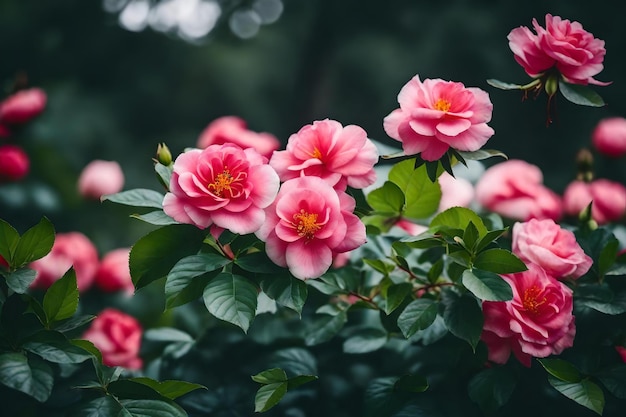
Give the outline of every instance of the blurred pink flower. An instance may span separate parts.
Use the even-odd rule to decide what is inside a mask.
[[[11,134],[11,133],[10,129],[6,126],[0,123],[0,138],[5,138],[10,136]]]
[[[418,224],[406,219],[402,218],[397,220],[394,226],[400,228],[408,234],[412,236],[416,236],[428,230],[428,227],[423,225]]]
[[[484,301],[482,305],[485,320],[481,339],[487,344],[489,360],[502,364],[507,362],[511,353],[525,366],[530,367],[532,357],[543,358],[555,354],[559,354],[565,349],[572,346],[576,330],[573,313],[573,297],[571,289],[549,275],[540,267],[534,264],[529,264],[529,270],[520,273],[503,275],[503,279],[509,283],[513,291],[513,299],[509,301]]]
[[[83,338],[90,341],[99,349],[102,354],[103,364],[109,366],[120,366],[125,368],[134,370],[139,369],[143,366],[142,360],[139,356],[139,352],[143,330],[138,321],[133,317],[113,308],[108,308],[101,311],[93,321],[91,325],[83,335]]]
[[[572,182],[566,187],[563,197],[563,204],[565,213],[572,216],[576,216],[593,201],[591,216],[599,224],[605,224],[614,221],[620,220],[624,215],[626,211],[626,187],[619,183],[605,179],[598,179],[589,183],[577,180]]]
[[[551,219],[538,220],[532,219],[527,222],[514,224],[512,234],[512,251],[526,264],[533,263],[542,267],[547,274],[558,279],[565,278],[577,279],[588,271],[592,265],[593,261],[583,250],[577,242],[573,232],[562,228]]]
[[[30,88],[32,89],[22,90],[10,96],[0,103],[0,123],[9,125],[25,123],[38,115],[45,109],[47,98],[46,94],[42,89],[36,88]]]
[[[133,294],[135,289],[130,274],[129,262],[130,248],[120,248],[111,251],[104,255],[99,265],[95,275],[95,283],[103,292],[112,292],[123,291],[129,294]]]
[[[114,194],[122,190],[125,180],[123,172],[119,164],[114,161],[94,160],[84,167],[78,179],[78,189],[81,195],[86,198],[99,199],[103,195]]]
[[[275,152],[270,161],[270,165],[277,171],[281,180],[285,181],[303,175],[320,177],[337,189],[342,191],[346,189],[346,185],[359,189],[372,185],[377,177],[373,167],[378,160],[378,152],[372,141],[367,138],[367,133],[361,127],[354,125],[343,126],[337,121],[326,119],[303,127],[296,133],[290,136],[285,150]]]
[[[97,250],[91,241],[83,234],[79,232],[70,232],[66,233],[57,233],[55,239],[51,252],[42,258],[34,261],[30,264],[30,268],[36,270],[37,274],[35,279],[30,287],[46,289],[59,279],[73,266],[76,274],[77,284],[79,291],[83,292],[89,289],[92,285],[99,262]]]
[[[28,174],[30,166],[30,162],[27,154],[18,146],[9,144],[0,145],[0,182],[7,181],[18,181],[24,178]]]
[[[626,347],[622,346],[615,346],[615,349],[620,356],[621,360],[625,363],[626,363]]]
[[[612,117],[601,120],[596,126],[592,134],[592,142],[595,148],[602,154],[612,157],[620,157],[626,155],[626,118],[620,117]]]
[[[474,187],[469,181],[463,178],[455,177],[445,172],[438,177],[438,181],[441,188],[442,193],[438,211],[441,212],[449,208],[458,206],[461,207],[468,207],[474,199]]]
[[[526,221],[533,218],[559,220],[562,215],[561,198],[551,190],[543,185],[543,174],[538,167],[521,160],[508,160],[488,168],[478,181],[475,188],[476,199],[480,205],[486,209],[514,220]]]
[[[267,159],[252,148],[242,149],[233,143],[223,145],[212,145],[202,150],[196,149],[183,153],[176,158],[170,183],[170,192],[166,194],[163,203],[163,211],[178,222],[193,224],[200,228],[206,228],[214,224],[220,227],[239,234],[253,233],[259,229],[265,220],[265,213],[263,209],[272,203],[279,189],[280,181],[275,171],[267,163]]]
[[[198,148],[205,148],[211,145],[220,145],[228,143],[232,143],[237,145],[244,149],[250,147],[254,148],[257,152],[266,157],[270,158],[273,152],[281,147],[280,141],[274,135],[267,133],[258,133],[247,129],[246,122],[241,118],[234,116],[224,116],[214,120],[204,129],[199,138],[197,144]]]
[[[355,249],[366,242],[365,227],[358,217],[352,213],[355,207],[355,200],[343,191],[338,192],[330,185],[319,177],[302,176],[284,182],[273,204],[266,209],[267,216],[266,220],[256,234],[262,240],[266,242],[266,251],[270,259],[279,266],[287,267],[296,278],[303,279],[317,278],[328,270],[337,254]]]
[[[401,142],[405,154],[411,155],[420,153],[422,158],[429,161],[439,160],[449,148],[463,151],[475,151],[481,148],[495,132],[487,124],[491,119],[493,106],[486,92],[478,88],[466,88],[462,83],[435,79],[425,79],[423,83],[416,74],[401,90],[398,96],[400,107],[385,117],[383,125],[386,132],[390,137]]]

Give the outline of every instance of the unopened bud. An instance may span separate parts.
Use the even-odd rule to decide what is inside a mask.
[[[545,82],[544,88],[549,97],[551,97],[555,95],[558,89],[558,79],[556,75],[554,74],[550,74],[552,75],[549,75]]]
[[[583,147],[578,153],[576,157],[577,175],[577,179],[586,182],[591,182],[593,179],[593,156],[591,152],[587,149]]]
[[[169,149],[165,144],[166,143],[159,143],[157,149],[156,158],[158,162],[166,166],[169,166],[172,162],[172,157],[171,153]]]
[[[592,214],[592,210],[593,202],[590,202],[579,214],[578,216],[580,224],[590,230],[594,230],[598,228],[597,222],[593,219]]]

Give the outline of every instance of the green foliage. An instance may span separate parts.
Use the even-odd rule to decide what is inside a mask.
[[[251,377],[254,381],[263,385],[258,389],[255,398],[255,412],[265,412],[277,405],[289,389],[293,389],[308,382],[316,380],[318,376],[312,375],[299,375],[288,379],[286,372],[280,368],[273,368],[261,372]]]
[[[254,319],[256,312],[258,291],[256,286],[246,278],[230,273],[223,272],[211,279],[204,289],[203,296],[204,302],[209,312],[217,318],[233,324],[239,327],[246,333],[250,325]]]
[[[595,107],[601,107],[605,106],[604,100],[602,99],[600,95],[587,86],[569,83],[561,79],[559,82],[559,90],[564,97],[569,101],[575,104],[579,105]]]

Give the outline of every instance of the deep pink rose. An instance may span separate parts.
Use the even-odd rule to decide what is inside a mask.
[[[493,106],[486,91],[476,88],[466,88],[462,83],[435,79],[425,79],[423,83],[416,74],[401,90],[398,96],[400,107],[385,117],[383,125],[386,132],[390,137],[401,142],[405,154],[411,155],[420,153],[422,158],[429,161],[439,160],[449,148],[463,151],[475,151],[481,148],[494,133],[493,129],[486,124],[491,120]]]
[[[289,138],[286,150],[274,152],[269,164],[277,171],[281,180],[285,181],[303,175],[320,177],[337,189],[342,191],[346,189],[346,185],[360,189],[375,183],[376,175],[373,168],[378,160],[378,152],[372,141],[367,138],[367,133],[361,127],[354,125],[348,125],[344,127],[337,121],[326,119],[303,127]]]
[[[588,183],[577,180],[572,182],[566,187],[563,197],[563,204],[565,213],[572,216],[576,216],[593,201],[591,216],[599,224],[604,224],[621,219],[626,211],[626,187],[619,183],[605,179],[599,179]]]
[[[259,229],[265,220],[264,209],[272,203],[279,189],[280,181],[274,169],[267,164],[267,159],[252,148],[242,149],[235,144],[211,145],[204,150],[195,149],[185,152],[176,158],[170,183],[170,192],[166,194],[163,203],[163,211],[178,222],[193,224],[200,228],[206,228],[214,224],[220,227],[239,234],[253,233]]]
[[[123,172],[119,164],[114,161],[94,160],[87,165],[82,171],[78,180],[78,190],[83,197],[94,199],[100,199],[101,195],[113,194],[122,190],[125,180]]]
[[[519,361],[526,366],[530,366],[532,357],[541,358],[560,353],[567,348],[573,346],[575,327],[573,312],[573,293],[566,285],[547,274],[542,268],[534,264],[528,264],[529,270],[520,273],[503,275],[503,279],[509,283],[513,292],[513,299],[509,301],[484,301],[482,305],[485,320],[481,339],[487,344],[489,360],[498,363],[505,363],[512,352]]]
[[[30,163],[28,156],[20,147],[14,145],[6,144],[4,145],[0,145],[0,182],[7,181],[17,181],[22,179],[29,173]]]
[[[211,145],[220,145],[228,143],[232,143],[237,145],[244,149],[250,147],[254,148],[257,152],[266,157],[270,158],[273,152],[281,147],[280,141],[274,135],[267,133],[258,133],[247,129],[246,122],[241,118],[234,116],[225,116],[216,119],[207,126],[201,134],[197,143],[198,148],[205,148]]]
[[[551,190],[543,185],[543,174],[538,167],[521,160],[508,160],[488,168],[478,181],[475,188],[476,199],[480,205],[487,209],[510,219],[525,221],[535,218],[559,220],[562,215],[561,198]]]
[[[111,251],[104,255],[99,265],[95,275],[95,283],[103,292],[112,292],[123,291],[131,295],[134,291],[134,287],[130,273],[129,262],[130,248],[120,248]]]
[[[329,269],[335,255],[355,249],[366,242],[365,226],[353,212],[356,203],[354,199],[343,191],[339,192],[321,178],[304,176],[289,180],[283,183],[274,203],[266,209],[267,215],[266,220],[256,234],[262,240],[266,242],[266,251],[270,259],[278,265],[288,268],[295,277],[302,279],[317,278]]]
[[[620,356],[621,360],[625,363],[626,363],[626,347],[622,346],[615,346],[615,349]]]
[[[512,251],[525,263],[533,263],[540,266],[550,275],[558,279],[565,278],[577,279],[588,271],[592,265],[593,261],[583,250],[577,242],[574,234],[570,231],[562,228],[551,219],[538,220],[532,219],[527,222],[514,224],[512,234]]]
[[[97,250],[91,241],[83,234],[79,232],[70,232],[66,233],[57,233],[51,252],[42,258],[34,261],[30,264],[30,268],[34,269],[37,273],[36,278],[30,286],[34,288],[41,288],[46,289],[65,274],[69,268],[73,266],[76,274],[77,284],[79,291],[83,292],[89,289],[92,285],[99,262]]]
[[[474,198],[474,187],[468,180],[458,177],[454,177],[446,172],[443,172],[438,178],[438,180],[442,193],[438,211],[441,212],[452,207],[469,207]]]
[[[5,99],[0,104],[0,121],[4,124],[21,124],[26,122],[37,116],[45,109],[47,97],[44,91],[38,88],[30,88],[32,89],[22,90]]]
[[[129,369],[137,370],[141,368],[143,364],[142,360],[139,356],[142,334],[142,328],[138,321],[133,317],[113,308],[108,308],[101,311],[93,321],[91,325],[83,335],[83,338],[90,341],[101,351],[102,355],[103,363],[108,366],[120,366]]]
[[[592,142],[595,148],[601,153],[611,157],[620,157],[626,155],[626,118],[620,117],[611,117],[600,121],[595,128],[592,134]]]

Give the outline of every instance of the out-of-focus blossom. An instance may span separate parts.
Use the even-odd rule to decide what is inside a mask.
[[[337,121],[325,119],[303,127],[296,133],[290,136],[285,150],[274,152],[269,164],[277,171],[281,180],[285,181],[303,175],[320,177],[337,189],[341,191],[345,190],[347,185],[359,189],[364,188],[374,183],[376,176],[374,166],[378,160],[378,152],[373,142],[367,138],[367,133],[361,127],[354,125],[343,126]]]
[[[274,201],[280,185],[279,177],[272,167],[267,164],[267,159],[252,148],[243,149],[233,143],[223,145],[212,145],[203,150],[195,149],[185,152],[176,158],[170,183],[170,192],[166,194],[163,203],[163,211],[178,222],[193,224],[200,228],[206,228],[214,224],[238,234],[246,234],[256,232],[266,219],[264,209]]]
[[[259,153],[269,159],[274,151],[280,148],[280,141],[272,134],[263,132],[259,133],[249,130],[244,120],[235,116],[225,116],[216,119],[207,126],[201,134],[197,143],[198,148],[205,148],[211,145],[220,145],[230,143],[236,144],[244,149],[249,147],[253,148]]]
[[[624,215],[626,211],[626,187],[619,183],[605,179],[598,179],[588,183],[577,180],[572,182],[566,187],[563,197],[563,205],[565,213],[571,216],[577,216],[593,201],[591,213],[591,217],[599,224],[604,224],[621,219]]]
[[[626,363],[626,347],[622,346],[615,346],[615,349],[620,356],[622,361],[625,363]]]
[[[94,199],[100,199],[101,196],[116,193],[122,190],[125,180],[123,172],[119,164],[115,161],[94,160],[87,165],[82,171],[78,180],[78,190],[83,197]]]
[[[551,190],[543,185],[543,174],[538,167],[521,160],[508,160],[488,168],[476,184],[475,190],[477,202],[486,209],[514,220],[526,221],[533,218],[540,219],[551,219],[557,221],[562,217],[562,210],[560,197]]]
[[[11,134],[11,133],[10,129],[6,126],[0,123],[0,138],[5,138],[10,136]]]
[[[433,79],[426,79],[422,82],[416,74],[401,90],[398,96],[400,107],[385,117],[383,125],[386,132],[390,137],[401,142],[406,155],[419,154],[425,160],[431,161],[438,160],[450,148],[462,151],[475,151],[481,148],[495,132],[487,123],[491,120],[493,106],[486,92],[478,88],[466,88],[463,83]]]
[[[30,264],[30,268],[34,269],[37,273],[35,280],[32,282],[31,287],[46,289],[59,279],[73,266],[76,274],[77,284],[79,291],[83,292],[89,289],[92,285],[99,262],[97,250],[91,241],[83,234],[79,232],[69,232],[67,233],[57,233],[53,246],[50,252],[44,257],[34,261]]]
[[[395,222],[394,226],[399,228],[408,234],[412,236],[416,236],[428,230],[428,227],[423,225],[418,224],[406,219],[402,218]]]
[[[135,318],[111,307],[101,311],[93,321],[91,325],[83,335],[83,338],[90,341],[99,349],[102,354],[103,363],[108,366],[120,366],[132,370],[141,369],[143,362],[139,355],[143,330],[141,326]]]
[[[626,155],[626,118],[620,117],[611,117],[600,121],[595,128],[592,134],[592,142],[595,148],[602,154],[612,157],[620,157]]]
[[[23,178],[28,174],[30,166],[30,162],[27,154],[18,146],[9,144],[0,145],[0,182],[7,181],[17,181]]]
[[[130,248],[119,248],[106,253],[101,260],[95,275],[95,283],[103,292],[111,292],[124,291],[128,294],[133,294],[134,288],[130,273],[129,262]]]
[[[32,88],[30,89],[22,90],[10,96],[0,103],[0,123],[9,125],[20,124],[27,122],[41,113],[45,108],[47,100],[46,92],[39,88]]]
[[[446,172],[444,172],[438,177],[438,181],[441,188],[442,193],[438,211],[441,212],[455,206],[464,207],[468,207],[474,199],[474,187],[468,180],[458,177],[454,177]]]

